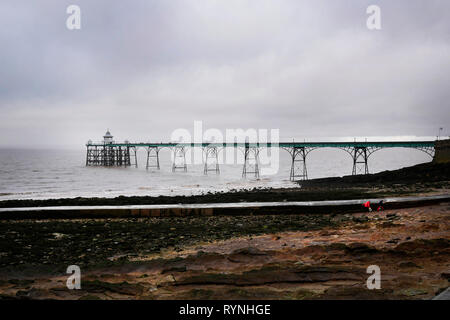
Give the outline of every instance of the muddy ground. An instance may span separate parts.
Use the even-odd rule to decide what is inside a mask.
[[[255,216],[220,217],[78,220],[0,221],[0,294],[3,299],[429,299],[448,287],[450,272],[450,203],[424,207],[355,214],[287,215]],[[80,265],[82,273],[81,290],[67,290],[65,269],[70,264]],[[381,270],[381,290],[368,290],[366,286],[367,275],[366,268],[370,265],[378,265]]]

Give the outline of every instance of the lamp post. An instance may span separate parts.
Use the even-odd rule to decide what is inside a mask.
[[[438,133],[438,140],[440,140],[440,136],[443,129],[443,127],[440,127]]]

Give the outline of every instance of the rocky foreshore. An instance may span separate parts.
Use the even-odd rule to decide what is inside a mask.
[[[17,222],[0,222],[0,263],[0,294],[3,299],[430,299],[447,287],[450,272],[450,203],[434,206],[358,214],[295,216],[280,216],[148,219]],[[82,273],[81,290],[69,290],[66,286],[66,267],[73,264],[80,265]],[[369,265],[379,265],[381,272],[381,290],[368,290],[366,286],[368,275],[366,270]]]
[[[0,219],[0,299],[430,299],[447,288],[450,272],[450,203],[445,199],[439,203],[418,207],[400,209],[387,206],[386,210],[360,213],[348,212],[292,215],[279,208],[274,214],[268,215],[143,218],[71,219]],[[450,180],[448,166],[429,163],[397,171],[369,176],[334,178],[308,181],[298,188],[287,190],[259,190],[192,197],[167,197],[147,198],[121,197],[114,199],[89,199],[1,202],[1,207],[98,204],[144,204],[257,201],[297,201],[349,199],[364,199],[384,196],[434,194],[448,194]],[[68,290],[66,268],[70,265],[80,266],[82,274],[81,290]],[[369,275],[366,270],[369,265],[378,265],[381,271],[381,289],[369,290],[365,284]]]

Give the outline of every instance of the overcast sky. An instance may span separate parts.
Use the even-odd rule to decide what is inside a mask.
[[[279,129],[282,140],[292,137],[415,136],[436,136],[440,126],[448,136],[450,121],[450,0],[398,0],[394,1],[334,0],[198,0],[62,1],[1,0],[0,5],[0,146],[46,146],[83,146],[88,139],[99,140],[108,127],[118,140],[169,140],[172,131],[178,128],[192,129],[194,120],[202,120],[204,128],[250,128]],[[381,7],[382,30],[368,30],[366,9],[372,3]],[[75,3],[81,7],[81,30],[68,30],[66,7]]]

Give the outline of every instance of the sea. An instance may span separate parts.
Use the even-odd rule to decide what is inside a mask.
[[[225,191],[259,188],[282,188],[301,187],[300,185],[289,180],[291,160],[288,151],[280,150],[279,155],[278,169],[269,175],[261,175],[258,180],[252,176],[242,178],[242,164],[220,164],[220,175],[212,173],[205,175],[202,164],[188,164],[186,172],[172,172],[171,150],[163,148],[160,153],[160,170],[152,169],[146,170],[146,150],[142,149],[137,151],[138,167],[96,167],[86,166],[86,148],[71,150],[43,149],[0,149],[0,200],[21,199],[41,199],[87,197],[148,196],[169,195],[191,195]],[[307,167],[309,179],[350,175],[352,171],[352,159],[349,154],[339,149],[325,148],[314,150],[307,155]],[[431,161],[431,156],[415,149],[393,148],[376,151],[369,157],[369,172],[374,173],[386,170],[393,170],[408,166]]]

